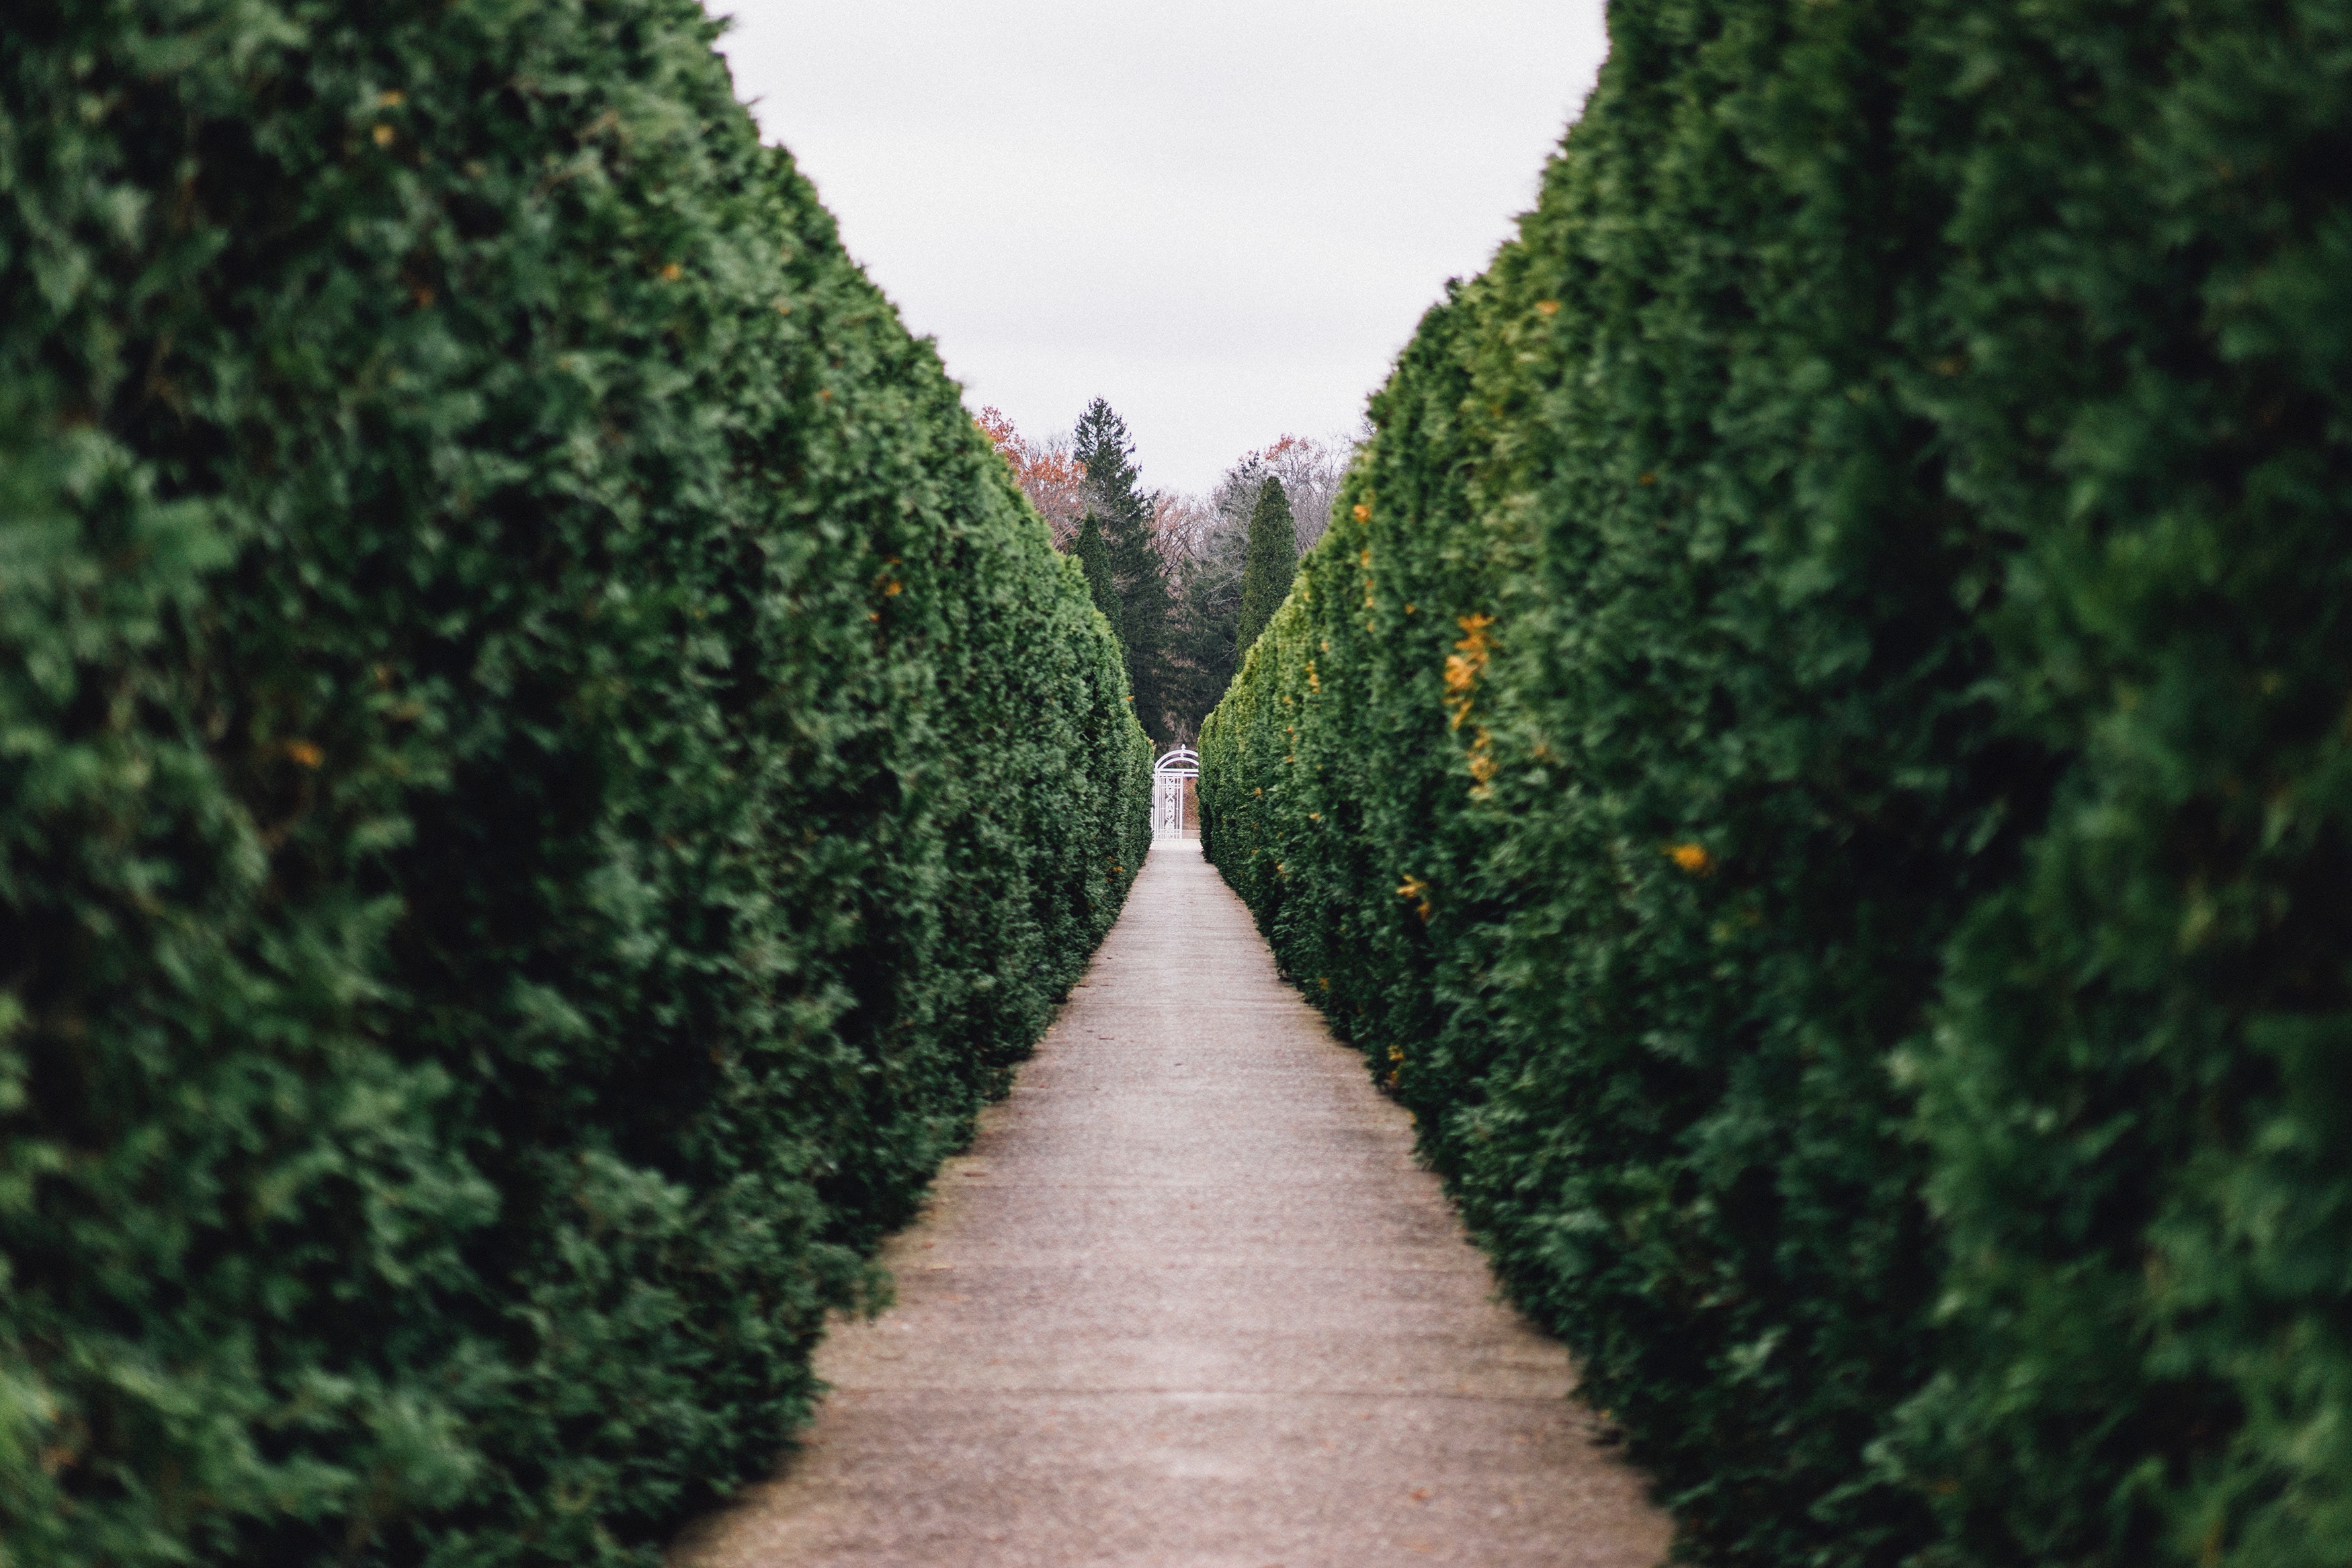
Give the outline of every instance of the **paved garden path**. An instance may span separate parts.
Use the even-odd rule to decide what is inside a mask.
[[[1664,1556],[1667,1532],[1627,1469],[1591,1440],[1564,1353],[1491,1300],[1491,1280],[1431,1177],[1412,1162],[1409,1123],[1278,975],[1246,912],[1189,841],[1160,840],[1115,929],[1006,1103],[989,1111],[971,1152],[946,1166],[929,1213],[888,1249],[899,1304],[873,1322],[837,1325],[816,1364],[833,1388],[800,1454],[678,1552],[694,1568],[785,1568],[840,1564],[988,1568],[1068,1563],[1164,1568],[1359,1568],[1395,1563],[1650,1568]]]

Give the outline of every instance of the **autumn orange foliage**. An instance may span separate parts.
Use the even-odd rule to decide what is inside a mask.
[[[1017,484],[1051,527],[1057,548],[1066,548],[1078,530],[1086,507],[1084,494],[1085,472],[1063,441],[1034,442],[1021,434],[1008,416],[992,405],[982,408],[974,420],[1011,469]]]

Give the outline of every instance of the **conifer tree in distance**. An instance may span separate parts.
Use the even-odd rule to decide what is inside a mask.
[[[1098,517],[1101,540],[1119,612],[1115,625],[1121,634],[1137,717],[1155,740],[1164,740],[1167,725],[1167,648],[1171,600],[1153,538],[1153,497],[1140,488],[1139,471],[1133,461],[1134,444],[1122,419],[1098,396],[1079,417],[1072,454],[1086,471],[1086,491],[1090,509]]]
[[[1098,515],[1090,507],[1086,513],[1072,550],[1083,570],[1096,607],[1100,611],[1124,649],[1125,638],[1121,601],[1113,577]]]
[[[1288,593],[1298,562],[1292,511],[1285,489],[1278,479],[1269,476],[1262,486],[1250,520],[1236,647],[1243,652],[1254,643]]]

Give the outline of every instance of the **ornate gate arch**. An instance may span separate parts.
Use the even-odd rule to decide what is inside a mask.
[[[1161,756],[1155,765],[1153,782],[1152,830],[1154,836],[1187,837],[1186,821],[1188,799],[1192,799],[1200,768],[1198,753],[1189,747],[1179,745]]]

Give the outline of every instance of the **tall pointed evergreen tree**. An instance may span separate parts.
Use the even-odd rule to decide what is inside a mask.
[[[1279,480],[1269,476],[1261,488],[1250,520],[1236,648],[1244,652],[1258,637],[1290,591],[1298,560],[1293,516],[1286,493]]]
[[[1098,515],[1090,508],[1085,516],[1072,551],[1081,565],[1095,603],[1124,646],[1125,639],[1121,601],[1114,580]]]
[[[1101,540],[1120,612],[1118,618],[1138,717],[1155,740],[1165,739],[1167,728],[1167,647],[1171,601],[1153,536],[1153,497],[1140,487],[1133,441],[1122,419],[1099,396],[1091,402],[1076,424],[1073,454],[1086,472],[1088,503],[1099,521]]]
[[[1236,669],[1235,634],[1240,585],[1239,574],[1214,561],[1189,561],[1174,601],[1171,643],[1170,706],[1179,729],[1196,736],[1202,719],[1222,697]]]

